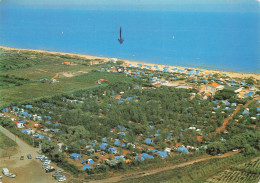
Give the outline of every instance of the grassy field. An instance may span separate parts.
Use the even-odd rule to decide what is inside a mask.
[[[7,157],[12,155],[16,153],[17,151],[17,146],[16,142],[15,142],[6,136],[4,134],[0,133],[0,157]]]
[[[26,51],[6,50],[0,49],[0,64],[1,68],[0,83],[0,96],[1,106],[6,106],[15,103],[37,98],[45,97],[68,92],[79,89],[91,87],[97,85],[95,81],[101,78],[111,81],[117,80],[118,78],[109,73],[91,72],[94,70],[101,68],[101,65],[91,65],[89,64],[91,60],[75,56],[63,55],[44,53],[39,53],[31,51]],[[55,75],[57,82],[53,83],[48,83]],[[40,79],[45,79],[45,82],[41,82]],[[68,61],[70,65],[63,64]],[[112,67],[108,63],[106,67]]]

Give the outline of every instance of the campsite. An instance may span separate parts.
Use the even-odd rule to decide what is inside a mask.
[[[227,159],[226,161],[234,161],[235,165],[249,161],[259,155],[259,125],[260,112],[259,81],[251,78],[233,78],[225,74],[213,71],[209,73],[202,70],[143,64],[129,64],[124,62],[98,58],[87,59],[77,56],[10,50],[2,49],[1,58],[2,64],[6,60],[13,60],[9,66],[5,64],[5,70],[1,74],[1,115],[1,125],[30,145],[41,150],[56,167],[62,167],[67,174],[67,180],[73,181],[80,180],[92,181],[117,176],[121,174],[162,168],[201,158],[217,156],[237,150],[232,154],[239,159]],[[170,174],[164,171],[166,180],[175,179],[177,174]],[[141,182],[148,180],[144,177],[137,180]],[[203,179],[203,175],[197,177],[198,180]],[[219,158],[211,161],[224,161]],[[216,167],[225,170],[216,163]],[[25,161],[29,160],[26,152]],[[40,162],[32,160],[31,164]],[[199,166],[203,166],[203,162],[200,162]],[[32,154],[34,160],[36,155]],[[192,167],[198,165],[188,165]]]

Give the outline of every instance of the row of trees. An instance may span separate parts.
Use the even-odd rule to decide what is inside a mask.
[[[257,150],[260,150],[260,133],[259,131],[251,132],[253,131],[249,131],[244,133],[232,136],[231,138],[225,141],[218,141],[210,143],[207,148],[207,152],[212,155],[214,155],[221,154],[234,149],[239,149],[244,148],[245,154],[255,154]]]

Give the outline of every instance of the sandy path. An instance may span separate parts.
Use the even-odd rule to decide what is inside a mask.
[[[211,156],[205,157],[195,160],[183,163],[177,165],[173,165],[165,167],[155,169],[151,170],[142,171],[138,172],[125,174],[115,177],[113,177],[101,180],[91,181],[89,182],[92,183],[105,183],[109,182],[109,183],[113,182],[117,182],[126,180],[138,178],[151,175],[153,174],[160,173],[160,172],[174,169],[182,167],[193,164],[199,162],[205,161],[218,158],[222,158],[232,156],[238,153],[239,152],[229,152],[220,156]]]
[[[225,120],[224,118],[223,125],[217,129],[217,132],[225,131],[226,129],[227,123],[228,125],[229,120],[233,119],[233,116],[237,114],[236,113],[240,110],[240,106],[242,105],[238,105],[236,109],[231,116],[227,117]],[[254,101],[258,99],[260,99],[260,97],[256,97],[258,98],[255,98],[249,101],[245,104],[244,108],[246,108]]]

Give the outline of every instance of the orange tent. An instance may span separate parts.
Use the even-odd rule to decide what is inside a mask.
[[[202,141],[202,139],[203,141],[202,136],[197,136],[197,141]]]
[[[215,82],[214,81],[211,85],[211,86],[216,87],[220,86],[221,85]]]
[[[126,159],[125,161],[126,163],[130,163],[132,161],[130,159]]]
[[[64,62],[65,65],[70,65],[70,62]]]

